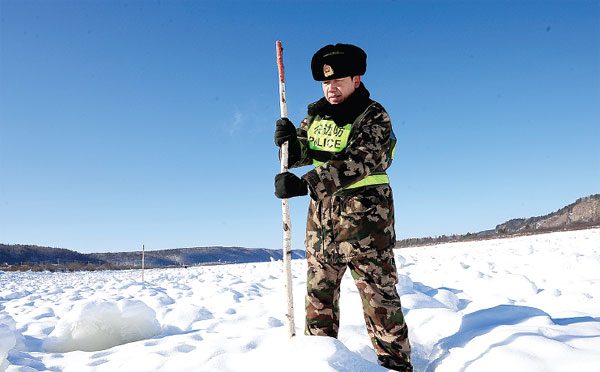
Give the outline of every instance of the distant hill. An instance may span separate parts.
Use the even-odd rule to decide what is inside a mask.
[[[182,266],[187,265],[210,264],[262,262],[282,259],[282,250],[261,249],[259,248],[254,249],[238,247],[226,247],[217,246],[213,247],[206,247],[184,248],[150,251],[145,251],[145,265],[152,266]],[[89,256],[112,265],[118,265],[129,266],[140,265],[141,261],[141,252],[98,253],[93,253]],[[304,251],[295,249],[292,253],[292,259],[303,258],[305,257]]]
[[[57,264],[73,262],[81,262],[99,264],[104,263],[88,255],[67,249],[46,247],[33,245],[10,245],[0,244],[0,264],[16,265],[27,263],[50,263]]]
[[[537,231],[539,232],[565,230],[586,227],[596,226],[600,225],[600,194],[596,194],[587,197],[581,198],[573,203],[554,212],[543,216],[513,219],[496,226],[495,232],[499,234],[505,234],[524,233]]]
[[[577,200],[573,203],[556,211],[543,216],[512,219],[496,226],[494,230],[487,230],[481,232],[447,236],[412,238],[400,240],[396,244],[396,248],[402,248],[444,243],[448,242],[469,241],[491,239],[522,234],[533,234],[547,232],[570,230],[595,227],[600,227],[600,194],[594,194]]]
[[[72,250],[31,245],[10,245],[0,244],[0,264],[10,265],[53,264],[67,264],[78,263],[84,265],[104,265],[111,268],[120,267],[139,267],[141,263],[142,251],[132,252],[119,252],[83,254]],[[256,248],[256,249],[237,247],[196,247],[149,251],[145,251],[145,266],[150,267],[164,267],[175,266],[259,262],[265,262],[282,259],[282,250],[276,250]],[[293,250],[291,259],[304,258],[304,250]]]

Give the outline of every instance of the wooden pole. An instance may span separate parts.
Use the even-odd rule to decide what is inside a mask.
[[[144,277],[145,259],[145,247],[143,244],[142,249],[142,282],[144,282]]]
[[[291,339],[295,334],[292,282],[291,267],[291,224],[288,199],[282,199],[283,240],[283,258],[287,304],[287,311],[288,335]],[[287,104],[285,96],[285,85],[283,59],[283,49],[280,41],[276,42],[277,63],[279,76],[280,110],[282,118],[287,118]],[[288,171],[288,141],[281,146],[281,173]]]

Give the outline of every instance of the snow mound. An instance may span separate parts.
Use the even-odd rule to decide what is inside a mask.
[[[189,331],[193,329],[195,322],[214,318],[212,313],[204,307],[199,307],[193,304],[183,302],[166,314],[163,320],[163,324],[175,327],[181,331]]]
[[[15,327],[15,323],[11,316],[3,312],[0,312],[0,371],[3,371],[7,368],[8,364],[7,360],[8,352],[15,347],[16,341],[17,341]]]
[[[157,320],[155,311],[140,301],[130,300],[122,300],[117,302],[104,300],[91,300],[74,307],[67,315],[60,320],[53,331],[44,341],[42,347],[48,352],[67,352],[76,350],[87,351],[97,351],[132,342],[147,339],[157,335],[161,332],[161,327]]]
[[[323,372],[383,372],[387,370],[362,358],[350,350],[341,342],[337,339],[324,336],[310,336],[298,335],[285,341],[278,337],[264,341],[257,349],[242,355],[229,363],[236,370],[246,370],[248,366],[260,366],[260,370],[264,372],[279,372],[283,370],[294,372],[316,371]]]
[[[409,327],[409,340],[413,343],[419,344],[424,349],[429,352],[434,348],[431,346],[439,340],[454,334],[460,329],[462,322],[462,318],[460,314],[450,309],[442,308],[420,308],[411,310],[406,316],[406,321]]]

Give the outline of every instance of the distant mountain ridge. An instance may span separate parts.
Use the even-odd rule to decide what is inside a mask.
[[[216,246],[212,247],[199,247],[146,251],[144,257],[146,267],[166,267],[175,266],[261,262],[265,262],[282,259],[282,250],[276,250],[259,248],[227,247]],[[70,250],[59,248],[43,247],[32,245],[12,245],[0,244],[0,264],[17,265],[26,263],[39,264],[54,264],[79,263],[84,264],[107,265],[114,267],[141,267],[142,251],[126,252],[96,253],[85,254]],[[292,259],[305,258],[303,250],[292,250]]]
[[[203,247],[183,248],[148,251],[145,252],[145,264],[149,266],[179,266],[205,264],[242,263],[259,262],[267,262],[271,260],[278,260],[282,259],[282,250],[276,250],[260,248],[226,247],[217,246],[212,247]],[[135,252],[99,253],[90,254],[91,257],[110,264],[127,266],[140,264],[141,256],[141,251]],[[293,250],[291,259],[304,258],[304,251],[300,250]]]
[[[473,241],[499,238],[523,234],[532,234],[548,232],[580,229],[585,228],[600,227],[600,194],[594,194],[577,200],[573,203],[556,211],[543,216],[512,219],[501,224],[497,225],[495,229],[483,231],[476,233],[469,233],[461,235],[457,235],[432,237],[408,238],[397,241],[396,248],[403,248],[445,243],[452,242]]]
[[[496,225],[495,232],[499,234],[509,234],[530,232],[553,231],[586,227],[596,226],[600,225],[600,194],[594,194],[577,200],[573,203],[556,211],[543,216],[512,219],[502,224]]]
[[[10,245],[0,244],[0,264],[6,264],[10,265],[17,264],[21,264],[26,262],[35,263],[53,263],[57,264],[71,262],[81,262],[99,264],[103,263],[88,255],[67,249],[59,248],[45,247],[33,245]]]

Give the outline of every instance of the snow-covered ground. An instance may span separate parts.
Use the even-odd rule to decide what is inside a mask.
[[[378,366],[364,326],[360,301],[349,272],[342,283],[340,339],[298,336],[288,340],[284,321],[285,303],[281,262],[145,271],[146,283],[141,283],[141,271],[82,273],[0,273],[0,371],[287,371],[346,371],[377,372],[386,370]],[[478,242],[449,244],[395,251],[400,274],[398,286],[409,327],[415,371],[528,371],[600,371],[600,229]],[[296,328],[302,334],[306,261],[297,259],[293,263]]]

